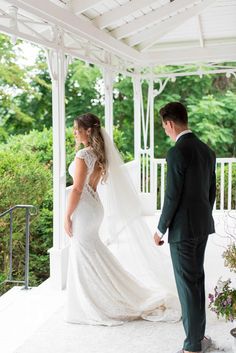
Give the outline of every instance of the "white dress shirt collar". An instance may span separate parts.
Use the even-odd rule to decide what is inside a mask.
[[[182,136],[189,133],[193,133],[192,132],[191,130],[185,130],[183,131],[177,135],[175,142],[177,142],[178,139]]]

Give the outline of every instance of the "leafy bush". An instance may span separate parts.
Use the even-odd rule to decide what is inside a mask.
[[[37,157],[32,151],[21,148],[16,151],[12,150],[10,146],[4,145],[0,150],[0,158],[1,162],[0,167],[0,213],[17,204],[30,204],[36,206],[38,210],[38,215],[31,217],[30,238],[30,284],[33,285],[45,279],[45,275],[43,278],[36,273],[32,276],[33,272],[32,270],[39,267],[40,257],[37,250],[41,247],[41,253],[48,257],[47,252],[50,239],[45,245],[45,237],[38,232],[39,225],[45,222],[45,215],[42,211],[45,199],[52,189],[52,180],[51,173],[47,165],[41,163]],[[13,277],[18,280],[22,280],[24,271],[25,226],[25,211],[21,209],[13,211]],[[9,268],[9,216],[5,216],[0,219],[0,230],[1,234],[0,251],[0,258],[1,278],[6,278]],[[24,145],[24,138],[22,138],[22,148]]]

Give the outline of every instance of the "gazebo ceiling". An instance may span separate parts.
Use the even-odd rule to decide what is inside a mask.
[[[174,65],[178,64],[231,62],[236,60],[236,0],[106,0],[0,0],[0,31],[18,37],[26,39],[49,48],[62,48],[66,53],[94,63],[111,65],[121,68],[147,67],[161,65]]]

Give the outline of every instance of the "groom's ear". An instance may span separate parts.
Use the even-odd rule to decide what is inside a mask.
[[[171,128],[173,128],[173,121],[171,120],[166,120],[164,123],[166,127]]]

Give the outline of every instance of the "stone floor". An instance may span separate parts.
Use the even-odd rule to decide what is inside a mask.
[[[27,340],[18,348],[13,353],[175,353],[181,346],[184,336],[184,334],[181,322],[173,324],[171,323],[156,323],[140,320],[127,323],[122,326],[112,327],[79,325],[75,324],[69,324],[64,321],[64,308],[62,307],[48,320]],[[207,332],[213,339],[214,344],[210,350],[213,353],[232,353],[232,339],[229,333],[232,324],[217,320],[212,314],[208,312],[208,328]]]

